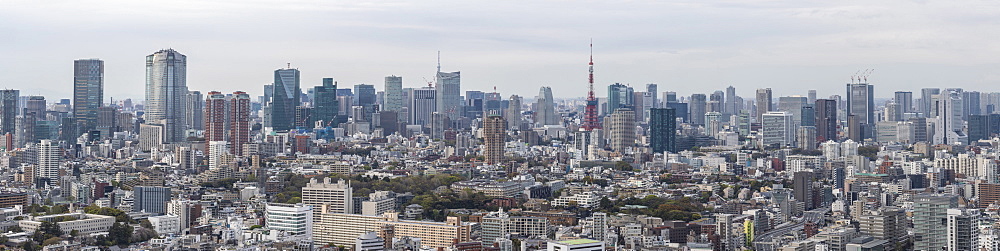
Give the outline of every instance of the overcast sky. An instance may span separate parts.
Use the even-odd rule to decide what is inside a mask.
[[[72,97],[72,60],[83,58],[105,59],[105,99],[144,98],[144,56],[163,48],[173,48],[188,56],[188,85],[191,90],[247,91],[254,95],[262,94],[262,85],[272,82],[274,70],[288,63],[302,71],[302,89],[321,84],[322,77],[334,77],[342,87],[366,82],[381,90],[385,75],[403,76],[405,88],[423,86],[434,77],[437,51],[441,50],[443,71],[462,71],[462,90],[499,90],[505,97],[514,94],[533,98],[541,85],[551,86],[556,97],[581,97],[586,95],[588,43],[593,38],[597,95],[606,96],[606,85],[619,81],[643,90],[646,83],[658,83],[660,91],[676,91],[681,95],[712,92],[733,84],[741,96],[752,97],[754,88],[773,87],[776,96],[805,95],[806,89],[818,89],[820,97],[844,93],[846,84],[858,70],[875,68],[869,82],[875,85],[876,96],[887,97],[897,90],[919,91],[921,87],[957,87],[993,93],[1000,79],[1000,1],[940,1],[726,1],[375,1],[286,0],[280,1],[231,0],[223,1],[178,0],[166,1],[96,0],[1,0],[0,9],[0,88],[20,89],[24,95],[42,94],[51,100]]]

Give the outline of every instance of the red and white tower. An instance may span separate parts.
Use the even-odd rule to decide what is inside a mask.
[[[594,73],[593,52],[593,46],[591,42],[590,46],[591,52],[589,66],[589,90],[588,94],[584,120],[583,123],[582,128],[588,131],[595,129],[600,129],[601,125],[598,116],[597,105],[598,107],[598,101],[595,96],[594,89],[594,78],[593,71]]]

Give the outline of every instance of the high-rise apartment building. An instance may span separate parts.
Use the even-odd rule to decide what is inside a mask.
[[[204,103],[204,135],[206,147],[207,150],[210,142],[219,141],[226,141],[226,126],[228,118],[227,113],[228,103],[227,97],[219,91],[211,91],[207,93],[207,98]]]
[[[420,239],[420,244],[432,248],[444,248],[453,246],[457,242],[467,242],[472,240],[472,224],[464,223],[457,217],[447,217],[446,222],[400,220],[397,213],[388,213],[381,215],[366,215],[335,213],[321,213],[324,209],[314,210],[314,216],[316,220],[314,224],[313,239],[315,243],[319,243],[349,246],[354,246],[358,237],[367,232],[379,231],[390,225],[397,235]]]
[[[230,144],[230,153],[237,156],[243,156],[243,145],[250,142],[251,137],[250,133],[252,129],[251,126],[251,100],[248,93],[241,91],[235,91],[229,101],[228,118],[228,123],[229,131],[228,140]]]
[[[965,209],[953,208],[947,210],[947,250],[980,250],[979,235],[979,218],[981,217],[978,210],[974,209]]]
[[[815,174],[810,171],[800,171],[793,174],[793,195],[796,200],[805,204],[805,210],[812,210],[818,206],[814,203],[813,194],[813,181]]]
[[[279,204],[271,203],[266,206],[265,220],[267,229],[275,231],[282,231],[291,235],[303,235],[307,238],[311,238],[313,229],[313,207],[308,205],[300,204],[290,205],[292,204]]]
[[[279,69],[274,71],[273,94],[272,92],[270,102],[265,109],[265,115],[264,126],[272,128],[277,131],[285,131],[293,129],[296,116],[296,107],[300,106],[301,100],[300,73],[299,69]]]
[[[350,184],[346,181],[341,179],[336,182],[332,182],[330,177],[326,177],[321,181],[314,178],[302,188],[302,201],[304,204],[318,208],[325,205],[328,211],[321,211],[316,213],[352,213],[353,209],[352,203],[353,193]]]
[[[635,119],[634,110],[627,108],[619,108],[612,114],[606,118],[607,122],[605,127],[608,131],[609,137],[609,145],[612,151],[622,153],[635,146],[635,127]]]
[[[651,148],[654,153],[672,152],[677,152],[676,145],[676,110],[671,108],[654,108],[650,110],[650,137],[649,139]]]
[[[483,122],[483,136],[484,142],[483,155],[485,156],[487,164],[498,164],[503,160],[506,140],[507,123],[506,119],[498,114],[490,114]]]
[[[38,165],[36,169],[36,175],[40,178],[48,181],[48,184],[53,185],[59,181],[59,171],[62,160],[63,153],[61,148],[58,143],[51,140],[42,140],[37,146],[37,161]]]
[[[103,105],[104,69],[104,61],[99,59],[80,59],[74,61],[74,71],[73,114],[79,126],[80,131],[89,131],[94,129],[97,118],[97,109]]]
[[[458,118],[462,110],[461,83],[460,72],[440,72],[440,69],[437,74],[437,82],[435,86],[436,94],[436,103],[437,111],[447,115],[449,119],[454,120]]]
[[[162,143],[169,143],[182,142],[186,140],[184,131],[185,125],[186,97],[188,93],[186,82],[186,56],[172,49],[165,49],[146,56],[146,97],[144,118],[147,123],[159,124],[163,126]]]

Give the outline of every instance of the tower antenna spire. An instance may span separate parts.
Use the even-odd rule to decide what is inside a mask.
[[[588,64],[589,75],[588,78],[588,93],[584,121],[582,126],[584,130],[590,131],[594,129],[600,129],[601,127],[597,113],[598,100],[595,96],[594,89],[594,78],[593,71],[594,73],[593,50],[593,42],[592,38],[590,44],[590,60]]]
[[[437,72],[441,72],[441,65],[440,61],[441,63],[440,57],[441,53],[439,50],[437,53]]]

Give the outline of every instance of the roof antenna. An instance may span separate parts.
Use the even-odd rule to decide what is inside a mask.
[[[290,69],[290,63],[291,62],[287,63],[287,69]]]
[[[440,54],[441,54],[439,50],[438,52],[437,59],[437,72],[441,73]]]

